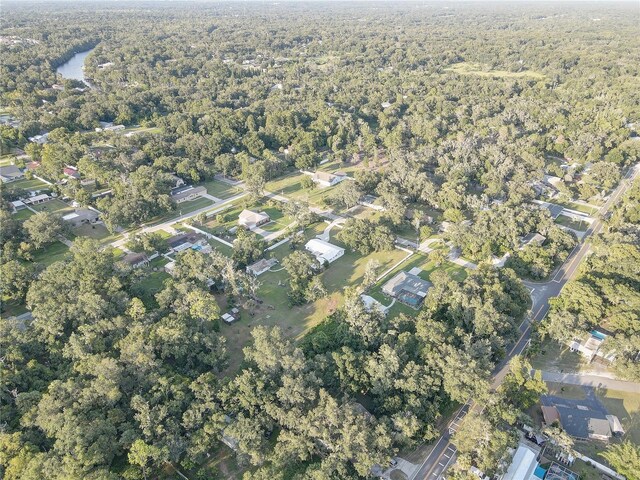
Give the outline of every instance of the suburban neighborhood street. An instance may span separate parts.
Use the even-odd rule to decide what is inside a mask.
[[[550,280],[543,282],[523,282],[531,290],[532,304],[529,317],[520,326],[521,335],[504,360],[494,369],[492,388],[496,389],[502,382],[508,371],[508,363],[514,356],[522,353],[531,339],[531,323],[543,321],[549,309],[549,299],[558,296],[567,281],[574,277],[582,261],[591,248],[587,241],[590,236],[600,233],[603,227],[602,219],[627,190],[640,172],[640,168],[636,165],[630,168],[626,175],[601,208],[597,217],[586,232],[582,240],[571,253],[565,262]],[[437,480],[451,464],[455,462],[455,447],[450,441],[451,436],[455,432],[455,428],[448,428],[437,441],[433,449],[421,465],[409,479],[413,480]],[[567,383],[593,386],[589,377],[584,377],[584,383],[576,383],[575,376],[565,376],[569,381]],[[607,379],[598,377],[598,382],[606,386]]]

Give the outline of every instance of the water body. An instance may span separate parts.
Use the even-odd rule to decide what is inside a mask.
[[[64,78],[82,81],[88,85],[89,85],[85,77],[83,68],[85,59],[93,49],[92,49],[77,53],[68,61],[55,70]]]

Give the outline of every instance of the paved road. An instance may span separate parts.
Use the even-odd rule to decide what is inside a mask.
[[[586,240],[592,235],[599,233],[603,227],[603,222],[597,217],[585,233],[581,243],[576,246],[560,269],[555,274],[551,280],[539,283],[529,282],[524,282],[531,291],[532,305],[530,316],[520,326],[520,337],[501,363],[494,369],[492,386],[495,390],[501,383],[508,372],[508,363],[512,357],[523,352],[530,340],[532,323],[541,321],[546,315],[549,309],[549,299],[558,295],[567,281],[574,277],[580,264],[589,251],[590,247]],[[456,427],[452,429],[450,423],[450,428],[444,432],[428,456],[409,480],[436,480],[440,478],[448,466],[455,463],[455,446],[449,441]],[[599,213],[601,218],[608,213],[611,208],[627,190],[633,181],[640,173],[640,166],[636,166],[628,171],[623,180],[600,209]],[[468,408],[457,413],[453,423],[460,422],[468,412]]]
[[[611,390],[622,391],[640,394],[640,384],[632,382],[617,380],[606,377],[594,375],[570,374],[542,371],[543,380],[558,383],[591,387],[596,388],[605,388]]]

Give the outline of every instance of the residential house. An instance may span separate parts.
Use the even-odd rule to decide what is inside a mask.
[[[96,186],[96,180],[94,179],[82,179],[80,182],[81,187],[87,190],[91,191],[95,190]]]
[[[343,172],[336,172],[336,175],[328,172],[318,171],[312,174],[313,182],[322,187],[327,187],[334,186],[349,177]]]
[[[322,264],[326,263],[331,263],[344,255],[345,251],[343,248],[337,246],[319,239],[314,238],[306,242],[305,249],[315,256],[318,261]]]
[[[71,178],[75,179],[79,179],[80,177],[80,173],[76,167],[67,165],[63,170],[64,175]]]
[[[535,480],[544,478],[545,471],[538,468],[539,466],[538,458],[540,453],[540,448],[528,442],[522,441],[519,444],[508,469],[501,480]]]
[[[560,177],[548,175],[544,175],[543,180],[544,183],[549,186],[557,190],[559,189],[563,182],[563,181]]]
[[[378,198],[372,195],[365,195],[358,201],[358,205],[359,204],[378,211],[384,211],[385,209],[384,207],[377,202]]]
[[[176,189],[180,187],[185,186],[185,182],[183,179],[172,173],[168,174],[167,174],[171,183],[172,187],[172,189]]]
[[[52,197],[48,194],[38,194],[24,200],[24,203],[27,204],[32,205],[36,205],[44,203],[50,201],[54,197]]]
[[[427,281],[412,273],[401,271],[383,285],[382,289],[383,293],[400,301],[412,307],[416,308],[420,306],[426,297],[428,289],[432,286],[431,282]]]
[[[271,220],[269,216],[266,212],[253,212],[255,211],[244,209],[240,214],[238,220],[239,225],[245,228],[250,230],[267,223]]]
[[[558,400],[543,397],[543,405],[542,410],[544,421],[546,425],[552,425],[557,422],[567,434],[575,438],[581,440],[591,440],[608,441],[612,435],[612,426],[618,431],[622,430],[617,417],[610,415],[598,410],[591,409],[574,401],[567,401],[562,403]]]
[[[73,227],[76,227],[85,224],[94,224],[98,221],[100,216],[98,212],[94,210],[86,208],[78,208],[74,212],[67,214],[62,217],[62,220],[68,223]]]
[[[4,183],[9,183],[20,179],[24,177],[24,174],[21,169],[14,165],[8,165],[0,167],[0,180]]]
[[[36,135],[28,138],[28,140],[34,143],[43,144],[47,143],[48,137],[48,133],[45,133],[41,135]]]
[[[27,163],[26,162],[25,168],[26,166],[26,170],[30,171],[34,171],[38,169],[40,167],[41,163],[38,161],[32,161]]]
[[[530,245],[537,246],[542,246],[545,241],[546,241],[546,237],[536,232],[534,232],[529,234],[522,238],[521,245],[521,249],[525,247]]]
[[[124,257],[122,261],[129,265],[133,268],[138,268],[143,266],[147,266],[149,263],[149,259],[146,254],[142,253],[129,253]]]
[[[606,351],[602,346],[608,335],[598,330],[593,330],[590,332],[585,334],[581,337],[577,337],[568,342],[571,351],[581,353],[586,358],[591,361],[597,356],[609,361],[615,361],[615,353]]]
[[[125,129],[126,127],[123,125],[112,125],[104,128],[104,131],[120,131]]]
[[[26,204],[21,200],[11,201],[12,211],[12,213],[17,213],[17,212],[26,208]]]
[[[388,312],[388,308],[374,298],[368,295],[362,294],[360,296],[365,307],[368,311],[377,310],[381,313],[386,316]]]
[[[202,196],[207,193],[206,187],[200,186],[195,187],[193,186],[184,186],[172,189],[170,194],[172,200],[179,204],[187,201],[191,201]]]
[[[246,267],[246,272],[255,276],[258,276],[266,272],[271,268],[278,263],[278,259],[272,258],[270,259],[262,259]]]

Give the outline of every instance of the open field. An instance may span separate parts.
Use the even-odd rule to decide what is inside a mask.
[[[525,70],[520,72],[512,72],[504,70],[492,70],[486,65],[473,62],[459,62],[443,70],[463,75],[473,75],[485,77],[504,78],[512,79],[515,78],[528,78],[538,80],[542,80],[546,78],[546,76],[539,72],[529,70]]]
[[[240,187],[230,185],[224,182],[216,180],[211,180],[201,184],[207,189],[207,193],[217,198],[226,199],[243,191]]]

